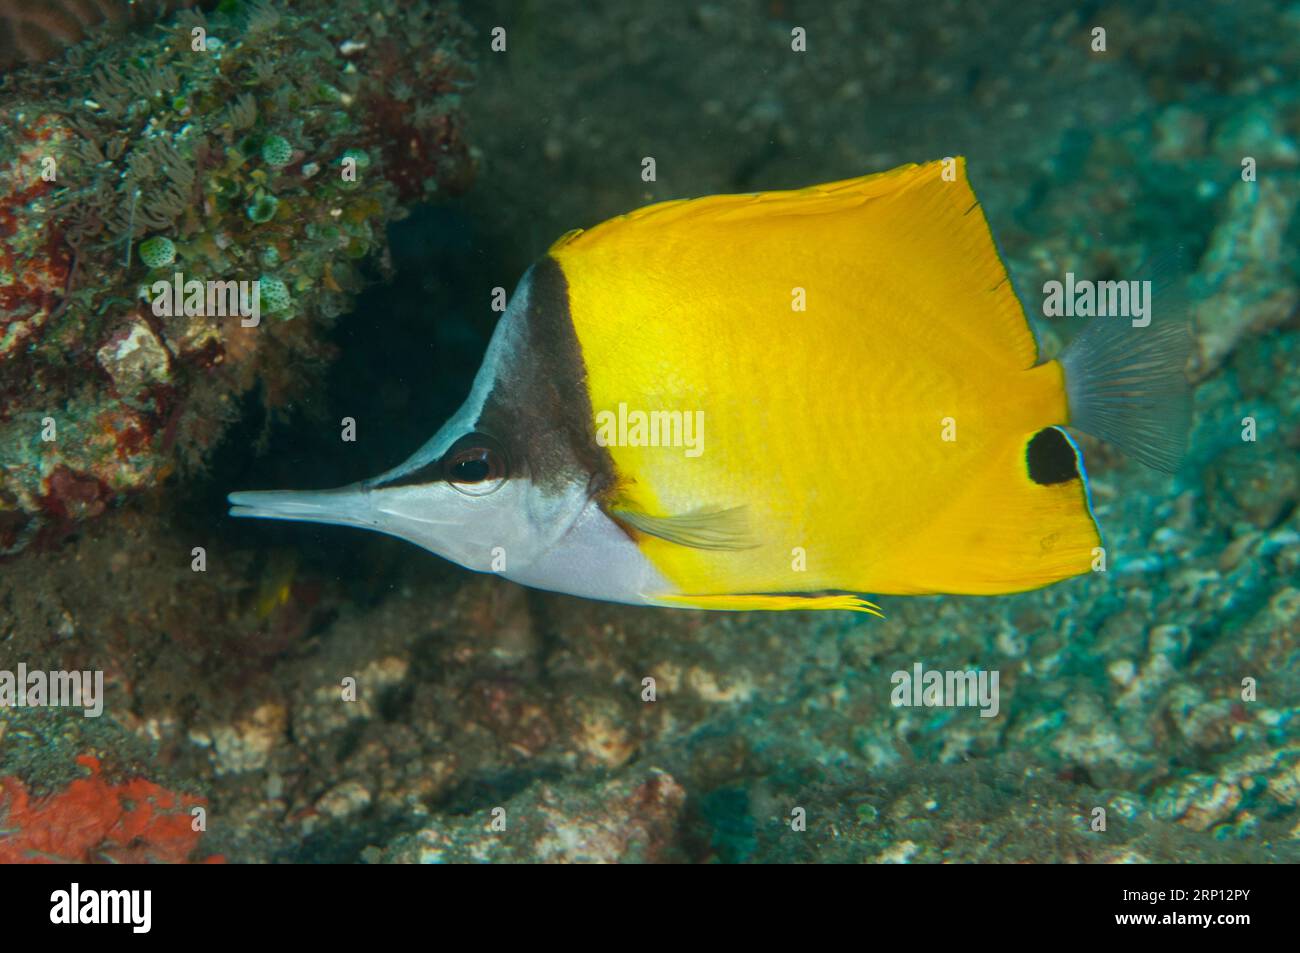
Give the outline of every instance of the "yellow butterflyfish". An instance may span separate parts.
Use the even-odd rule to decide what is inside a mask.
[[[879,614],[865,594],[999,594],[1033,589],[1090,571],[1102,542],[1090,508],[1083,460],[1067,425],[1109,440],[1152,467],[1174,470],[1184,450],[1188,414],[1185,324],[1167,315],[1146,323],[1094,318],[1057,360],[1040,361],[1034,337],[959,158],[791,191],[716,196],[656,204],[561,238],[520,280],[463,407],[405,463],[371,480],[334,490],[231,493],[232,515],[355,525],[399,536],[474,570],[495,572],[530,586],[618,602],[717,609],[843,608]]]

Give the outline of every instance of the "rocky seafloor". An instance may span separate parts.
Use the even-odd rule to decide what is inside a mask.
[[[201,169],[234,190],[235,251],[306,242],[315,274],[300,278],[304,311],[246,348],[225,337],[199,361],[162,326],[147,331],[168,354],[165,385],[123,394],[98,354],[123,340],[96,281],[72,305],[97,315],[48,342],[3,353],[0,533],[14,553],[0,567],[0,668],[103,669],[108,689],[103,718],[58,709],[0,708],[0,859],[301,861],[1192,862],[1300,860],[1300,275],[1300,4],[775,3],[624,5],[502,3],[464,5],[444,49],[433,125],[477,171],[472,189],[455,163],[373,187],[364,247],[329,308],[318,275],[357,235],[306,229],[321,194],[301,172],[315,145],[335,159],[347,147],[347,104],[311,88],[312,112],[272,108],[257,115],[291,129],[211,130]],[[237,523],[225,517],[224,492],[252,486],[337,485],[387,468],[424,440],[461,399],[491,328],[490,289],[509,286],[556,235],[650,201],[715,192],[790,187],[961,153],[1029,312],[1042,281],[1073,273],[1130,277],[1161,248],[1183,246],[1194,332],[1195,415],[1188,462],[1174,477],[1151,472],[1094,441],[1084,441],[1108,570],[1029,594],[990,598],[882,598],[885,620],[838,613],[720,614],[622,607],[536,592],[461,571],[398,541],[332,528]],[[989,668],[1000,672],[1000,712],[892,706],[892,672]],[[107,470],[122,441],[41,449],[40,418],[94,413],[144,420],[122,454],[148,465]],[[53,285],[40,295],[0,300],[32,327],[61,327],[69,313]],[[274,134],[306,149],[270,175],[241,160]],[[269,193],[302,210],[265,241],[248,207]],[[181,255],[226,252],[184,208],[176,216]],[[70,95],[54,59],[8,96]],[[364,30],[404,3],[340,3]],[[312,54],[348,69],[336,35]],[[399,84],[356,88],[410,97],[420,71]],[[275,84],[249,65],[222,82]],[[1050,351],[1071,329],[1039,322]],[[178,94],[169,90],[160,122],[178,121]],[[377,176],[396,161],[371,139]],[[202,804],[206,830],[175,823]],[[356,420],[358,440],[339,441],[340,418]],[[806,29],[807,52],[790,51],[793,28]],[[101,115],[66,135],[112,128]],[[657,181],[641,179],[643,157],[656,158]]]

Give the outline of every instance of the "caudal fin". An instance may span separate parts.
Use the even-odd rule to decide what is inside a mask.
[[[1177,471],[1186,450],[1191,414],[1191,394],[1185,371],[1191,344],[1187,298],[1182,282],[1181,254],[1172,252],[1162,256],[1146,269],[1148,313],[1141,319],[1113,316],[1094,316],[1062,353],[1070,415],[1069,426],[1110,442],[1149,467],[1166,472]]]

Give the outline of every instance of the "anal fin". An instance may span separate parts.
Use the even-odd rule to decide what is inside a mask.
[[[878,606],[856,595],[844,594],[817,596],[792,595],[752,594],[684,595],[657,595],[650,598],[653,603],[661,606],[726,611],[770,610],[774,611],[795,610],[844,610],[860,612],[884,618],[883,613]]]

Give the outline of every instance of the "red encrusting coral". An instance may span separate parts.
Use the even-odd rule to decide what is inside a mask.
[[[53,472],[47,482],[49,493],[43,501],[48,512],[57,517],[74,521],[98,515],[102,513],[111,494],[107,487],[99,480],[91,476],[80,475],[65,466],[59,466]]]
[[[102,777],[99,759],[85,754],[76,761],[90,772],[88,777],[73,780],[63,790],[33,801],[24,782],[13,776],[0,778],[0,863],[184,863],[193,861],[202,832],[194,830],[192,808],[206,806],[206,799],[173,792],[141,777],[114,784]],[[200,862],[219,863],[225,860],[220,855],[201,858]]]

